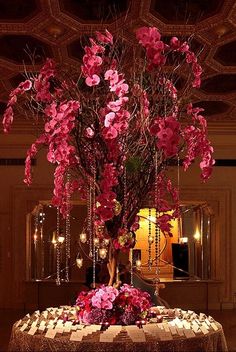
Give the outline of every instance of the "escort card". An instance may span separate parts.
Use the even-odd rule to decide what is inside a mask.
[[[192,330],[193,330],[195,334],[202,332],[201,331],[199,327],[199,325],[195,324],[192,325]]]
[[[65,323],[65,327],[71,327],[73,323],[72,321],[66,321]]]
[[[73,341],[82,341],[83,336],[84,336],[81,331],[77,331],[75,332],[73,331],[70,336],[70,340]]]
[[[208,330],[209,330],[209,326],[207,325],[205,321],[202,323],[202,327],[203,326]]]
[[[113,342],[114,336],[115,338],[114,334],[110,333],[102,333],[101,335],[100,333],[99,341],[102,342]]]
[[[70,333],[71,331],[71,327],[64,327],[64,332],[66,333]]]
[[[204,327],[206,326],[200,326],[200,329],[204,335],[208,334],[209,331],[207,331],[209,330]]]
[[[195,335],[193,331],[194,330],[188,329],[183,329],[184,334],[186,337],[187,338],[195,337]]]
[[[58,333],[63,334],[64,330],[64,328],[62,327],[55,327],[56,333]]]
[[[20,331],[22,331],[23,332],[28,326],[27,322],[26,324],[25,322],[20,329]]]
[[[172,326],[169,327],[172,335],[177,335],[177,332],[176,327]]]
[[[178,326],[176,329],[179,336],[184,336],[184,333],[182,328],[178,328]]]
[[[38,331],[39,330],[42,332],[44,332],[46,328],[46,326],[45,325],[41,325],[38,327]]]
[[[158,334],[161,341],[163,341],[172,340],[173,338],[173,337],[170,331],[168,332],[162,331],[164,330],[159,330]]]
[[[170,328],[169,328],[168,324],[163,324],[164,330],[166,332],[170,332]]]
[[[45,335],[46,339],[47,338],[55,339],[54,338],[57,332],[55,329],[49,328]]]
[[[183,324],[184,328],[186,329],[190,329],[190,323],[185,320],[184,319]]]
[[[28,330],[28,334],[33,335],[34,335],[37,330],[37,327],[31,327],[29,331]]]
[[[213,322],[212,321],[211,326],[214,330],[215,331],[219,330],[218,329],[218,326]]]

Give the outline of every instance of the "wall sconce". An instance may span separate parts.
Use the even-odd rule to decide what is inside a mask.
[[[201,235],[198,229],[197,229],[193,236],[196,241],[200,241],[201,237]]]

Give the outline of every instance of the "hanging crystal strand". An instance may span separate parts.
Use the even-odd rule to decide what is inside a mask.
[[[158,218],[159,214],[158,210],[159,204],[159,198],[160,196],[158,186],[158,173],[157,156],[157,152],[155,155],[155,202],[155,218],[156,216],[155,223],[155,259],[156,269],[155,267],[156,280],[155,278],[156,284],[155,295],[159,296],[159,282],[160,284],[159,274],[160,274],[158,262],[159,261],[160,249],[160,229],[158,225]]]
[[[124,167],[124,181],[123,198],[123,225],[125,230],[127,230],[127,173],[125,165]]]
[[[95,290],[96,286],[96,256],[97,248],[96,248],[94,239],[95,237],[95,233],[94,229],[95,229],[94,225],[95,217],[95,196],[96,178],[96,174],[95,159],[92,166],[92,172],[93,176],[92,183],[91,202],[91,236],[93,248],[92,247],[93,257],[93,287]]]
[[[151,271],[152,262],[151,253],[151,247],[152,243],[151,238],[152,238],[151,225],[152,227],[151,220],[151,209],[149,206],[148,211],[148,222],[149,220],[148,225],[148,270]]]
[[[33,237],[34,249],[35,262],[34,265],[34,278],[37,279],[39,278],[38,272],[38,268],[37,261],[38,263],[37,253],[38,245],[37,247],[38,239],[38,230],[39,218],[39,214],[38,205],[36,208],[36,211],[34,219],[34,224],[35,228]]]
[[[180,159],[178,154],[177,165],[177,189],[178,195],[179,197],[180,187]],[[180,239],[182,236],[181,222],[180,217],[180,205],[178,202],[178,220],[177,218],[178,224],[178,243],[180,243]]]
[[[89,179],[89,183],[87,187],[87,232],[89,236],[89,257],[92,258],[93,254],[93,248],[92,223],[92,214],[91,210],[92,204],[92,183],[91,179]]]
[[[66,198],[67,204],[67,211],[65,229],[65,235],[66,233],[65,240],[66,258],[65,277],[65,281],[68,282],[69,282],[69,271],[70,253],[71,255],[70,247],[71,249],[70,242],[71,237],[70,234],[70,193],[69,189],[70,185],[70,175],[71,174],[67,173],[67,196],[66,194],[67,200]]]
[[[60,214],[59,207],[57,207],[57,214],[56,231],[56,285],[60,286],[59,285],[61,284],[60,271],[60,244],[59,240],[60,230]]]

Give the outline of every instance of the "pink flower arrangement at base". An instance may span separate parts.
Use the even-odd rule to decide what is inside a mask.
[[[150,295],[146,292],[140,290],[129,285],[125,284],[118,290],[111,286],[101,286],[100,288],[86,292],[81,292],[78,296],[76,303],[78,310],[78,318],[82,324],[97,324],[108,323],[111,325],[119,324],[126,325],[134,324],[141,319],[145,319],[148,315],[149,310],[152,305]]]

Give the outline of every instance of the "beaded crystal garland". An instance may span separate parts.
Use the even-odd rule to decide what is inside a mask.
[[[86,199],[87,209],[87,219],[85,227],[89,248],[89,256],[95,269],[97,260],[107,258],[110,277],[109,284],[115,284],[119,252],[131,252],[135,244],[135,232],[139,225],[138,213],[147,198],[151,199],[155,210],[155,235],[148,234],[149,267],[155,266],[157,283],[159,278],[158,262],[160,257],[160,231],[167,236],[171,234],[171,219],[179,217],[179,189],[168,176],[168,168],[169,162],[178,158],[181,152],[184,170],[188,169],[196,157],[200,157],[201,178],[205,181],[210,177],[214,161],[212,155],[213,149],[207,137],[207,123],[202,114],[203,110],[193,105],[189,100],[192,88],[196,89],[200,87],[202,70],[196,55],[191,49],[190,41],[182,41],[176,37],[164,42],[158,29],[154,27],[142,27],[136,30],[137,45],[127,54],[125,47],[116,42],[109,31],[97,32],[88,41],[84,49],[83,63],[77,79],[73,80],[74,75],[57,65],[54,60],[48,58],[38,74],[26,73],[26,80],[11,92],[3,119],[4,131],[8,132],[13,121],[14,106],[20,103],[20,97],[24,94],[25,111],[31,113],[34,123],[38,122],[38,115],[44,123],[42,132],[27,152],[24,183],[31,184],[31,161],[41,147],[47,147],[47,160],[55,165],[53,198],[52,202],[66,220],[65,244],[66,248],[66,267],[65,278],[69,281],[70,249],[70,200],[73,194],[78,192],[81,198]],[[176,75],[183,70],[187,78],[184,86],[179,92],[176,87]],[[155,256],[151,261],[150,252],[152,241],[155,248]],[[133,276],[133,259],[131,265],[131,280]],[[93,286],[96,281],[94,269]]]

